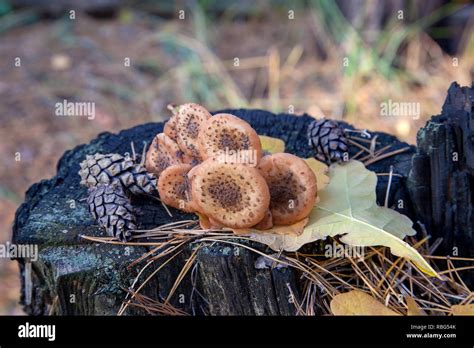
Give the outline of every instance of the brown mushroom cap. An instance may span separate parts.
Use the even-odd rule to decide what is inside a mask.
[[[257,162],[261,156],[262,150],[259,136],[249,124],[243,120],[231,114],[218,114],[208,120],[202,127],[199,137],[199,151],[201,158],[205,159],[217,156],[226,152],[234,151],[232,152],[253,151]]]
[[[148,171],[154,173],[158,178],[165,169],[171,165],[180,164],[182,163],[182,153],[177,144],[169,137],[165,133],[160,133],[155,136],[150,147],[147,152],[146,157],[145,166]]]
[[[188,171],[193,167],[188,164],[176,164],[178,165],[173,165],[165,169],[161,174],[158,180],[158,192],[163,203],[186,212],[192,212],[196,211],[195,207],[191,198],[190,184],[187,175]]]
[[[190,103],[179,106],[179,111],[176,116],[176,130],[177,144],[184,153],[194,157],[199,157],[198,142],[198,137],[202,126],[212,115],[203,107],[197,104],[191,103]]]
[[[195,173],[199,170],[200,166],[203,163],[200,163],[196,165],[192,167],[192,168],[188,173],[187,175],[189,180],[190,180],[191,183],[193,179]]]
[[[317,188],[316,176],[304,160],[296,156],[286,153],[279,153],[265,156],[261,159],[258,168],[265,179],[269,187],[271,198],[270,207],[274,225],[289,225],[299,221],[308,216],[314,205],[316,200]]]
[[[245,165],[224,163],[210,158],[193,169],[189,176],[191,182],[193,199],[199,212],[209,217],[210,220],[228,227],[235,228],[245,228],[253,226],[263,219],[269,206],[270,198],[268,187],[264,179],[257,169]]]
[[[189,164],[193,166],[197,165],[201,162],[200,161],[199,159],[182,152],[181,149],[177,155],[177,156],[181,162],[182,163]]]
[[[177,139],[177,117],[178,116],[174,115],[165,123],[163,131],[164,135],[165,134],[173,140],[176,141]]]

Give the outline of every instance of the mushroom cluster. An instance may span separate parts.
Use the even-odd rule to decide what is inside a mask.
[[[290,225],[302,220],[308,216],[316,201],[317,189],[316,176],[303,159],[288,153],[267,154],[263,151],[258,134],[247,122],[233,115],[221,113],[213,116],[202,106],[193,103],[189,103],[173,108],[173,115],[166,123],[163,132],[156,135],[146,155],[146,169],[158,176],[158,192],[163,203],[186,212],[198,213],[202,229],[219,229],[225,227],[236,229],[251,228],[262,230],[270,229],[275,225]]]

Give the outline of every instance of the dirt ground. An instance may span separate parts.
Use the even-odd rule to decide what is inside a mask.
[[[407,44],[408,55],[400,60],[404,70],[389,79],[378,72],[377,65],[366,57],[351,65],[365,63],[355,74],[348,74],[344,62],[346,51],[325,38],[323,30],[310,14],[300,13],[297,21],[279,17],[251,18],[246,21],[207,20],[203,25],[198,16],[187,20],[165,20],[125,9],[114,19],[98,20],[79,13],[74,21],[67,18],[38,21],[28,26],[21,26],[0,35],[0,243],[11,239],[11,226],[17,206],[22,202],[26,190],[32,183],[54,176],[57,161],[66,150],[92,139],[102,131],[115,132],[141,123],[164,120],[170,115],[166,108],[167,103],[198,102],[212,110],[231,107],[254,107],[300,114],[306,112],[316,117],[326,116],[346,120],[360,127],[390,132],[411,143],[415,142],[416,132],[430,116],[439,112],[450,83],[455,80],[464,85],[471,84],[473,71],[472,34],[465,38],[467,48],[457,57],[458,64],[453,64],[453,58],[444,53],[430,37],[422,33]],[[19,278],[16,263],[0,259],[0,314],[22,314],[18,304]],[[380,117],[380,103],[386,99],[420,102],[421,112],[419,119]],[[92,120],[82,117],[59,117],[55,115],[55,103],[65,100],[95,102],[96,117]],[[16,58],[20,58],[21,66],[15,66]],[[321,47],[327,51],[322,57]]]

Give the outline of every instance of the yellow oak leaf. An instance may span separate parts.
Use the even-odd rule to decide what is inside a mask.
[[[353,290],[348,292],[336,295],[332,300],[330,304],[331,312],[335,315],[368,315],[393,316],[400,315],[390,309],[370,295],[358,290]]]
[[[260,230],[252,228],[242,229],[231,229],[235,234],[244,235],[250,235],[251,238],[264,244],[271,244],[274,239],[284,235],[299,236],[303,233],[305,227],[308,222],[308,217],[302,220],[291,225],[285,226],[280,226],[276,225],[269,229],[265,230]]]
[[[407,315],[410,316],[426,316],[427,314],[420,308],[419,307],[416,302],[412,297],[408,296],[406,296],[405,301],[406,299],[407,307]]]
[[[262,135],[259,135],[260,141],[262,146],[262,150],[264,151],[272,154],[277,153],[281,153],[285,151],[285,143],[284,141],[280,139]]]
[[[310,213],[308,224],[301,235],[283,235],[272,239],[268,246],[275,250],[295,251],[305,244],[328,237],[340,236],[340,241],[348,245],[361,247],[368,246],[385,246],[389,248],[392,254],[411,260],[421,271],[431,276],[439,276],[424,258],[412,247],[402,240],[406,235],[413,235],[417,232],[412,228],[413,224],[410,219],[394,210],[378,206],[376,202],[376,190],[377,176],[366,168],[361,162],[353,160],[343,164],[333,164],[329,171],[330,182],[325,188],[318,192],[319,201]]]
[[[328,171],[329,170],[328,166],[324,163],[319,161],[314,158],[307,158],[305,160],[309,167],[311,168],[315,175],[317,179],[317,188],[318,192],[323,189],[327,186],[329,182]]]
[[[455,305],[451,306],[451,311],[453,315],[462,315],[473,316],[474,314],[474,304],[466,304],[464,305]]]

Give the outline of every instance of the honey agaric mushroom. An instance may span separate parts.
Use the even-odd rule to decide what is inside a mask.
[[[262,149],[259,136],[251,126],[243,120],[233,115],[221,113],[216,115],[208,120],[202,127],[199,137],[199,151],[200,155],[203,160],[220,155],[225,155],[226,157],[239,156],[244,155],[240,162],[243,163],[256,165],[262,154]]]
[[[193,166],[194,166],[200,163],[200,161],[199,159],[189,155],[185,153],[180,150],[178,154],[177,153],[177,157],[181,162],[182,163],[189,164]]]
[[[160,133],[155,136],[150,147],[147,152],[146,157],[145,166],[148,171],[154,173],[158,178],[165,169],[171,165],[179,164],[183,163],[182,153],[177,144],[169,137],[165,133]]]
[[[210,158],[193,169],[189,176],[191,183],[193,200],[199,213],[206,215],[212,221],[231,228],[247,228],[253,226],[263,219],[269,206],[270,198],[270,194],[265,180],[256,168],[251,167],[241,164],[232,164],[219,161],[214,158]]]
[[[177,139],[177,131],[176,127],[177,117],[178,116],[174,115],[165,123],[163,131],[164,135],[165,134],[173,140],[176,141]]]
[[[270,207],[274,225],[290,225],[299,221],[308,216],[314,205],[316,200],[317,188],[316,176],[304,160],[296,156],[286,153],[276,153],[278,154],[267,155],[261,158],[258,168],[265,179],[268,185],[271,197]]]
[[[163,133],[164,133],[169,137],[175,141],[177,141],[177,115],[179,107],[173,104],[169,104],[167,107],[172,113],[172,115],[165,124],[164,126]]]
[[[193,157],[199,157],[198,142],[199,134],[203,124],[211,117],[211,114],[203,107],[197,104],[189,103],[180,106],[177,114],[176,115],[176,133],[178,147],[185,153]]]
[[[189,181],[187,177],[187,173],[193,167],[188,164],[176,164],[168,167],[162,172],[158,180],[158,191],[162,202],[177,209],[187,212],[192,212],[196,211],[194,204],[191,198],[191,193]]]

